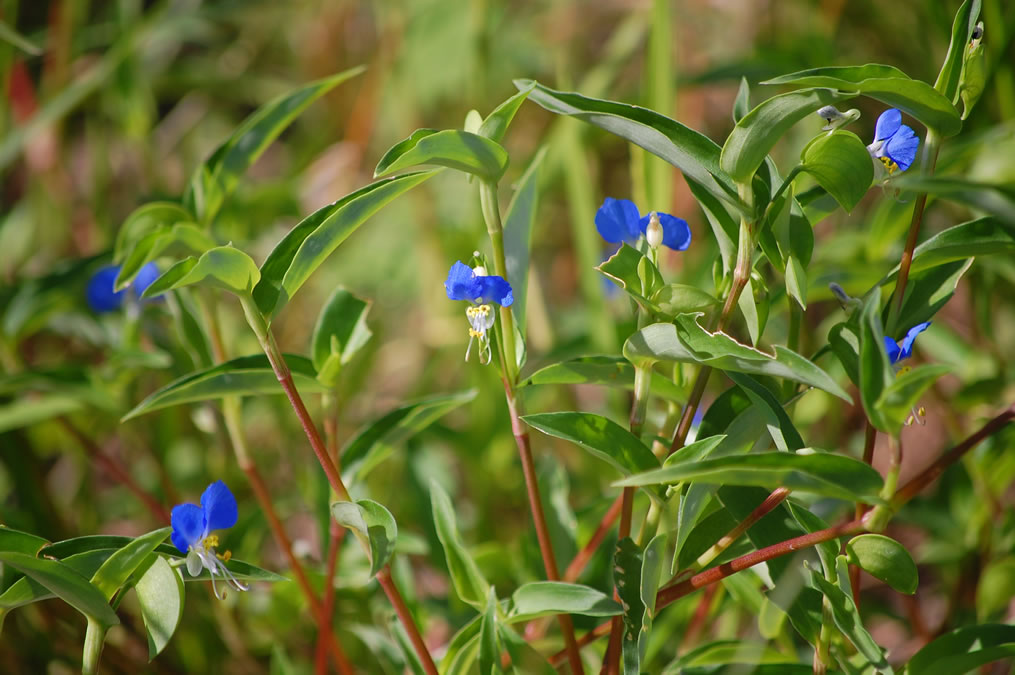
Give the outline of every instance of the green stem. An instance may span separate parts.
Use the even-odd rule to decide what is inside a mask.
[[[484,181],[480,185],[481,207],[491,241],[496,274],[508,280],[503,240],[503,228],[499,208],[496,184]],[[515,332],[513,317],[510,307],[500,307],[501,327],[500,333],[504,359],[502,364],[504,375],[513,387],[517,380],[518,368],[516,357]]]
[[[98,666],[108,628],[97,621],[89,617],[87,623],[86,633],[83,646],[82,665],[82,675],[95,675],[98,671]]]

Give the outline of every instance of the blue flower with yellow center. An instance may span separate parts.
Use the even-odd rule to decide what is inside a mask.
[[[200,498],[201,505],[186,503],[175,506],[171,513],[171,542],[182,552],[187,554],[186,566],[190,575],[196,577],[205,569],[209,570],[215,595],[222,600],[215,583],[218,576],[223,577],[228,584],[238,591],[245,591],[249,588],[237,580],[224,564],[231,558],[230,552],[220,555],[215,550],[219,543],[218,536],[210,533],[214,530],[228,529],[236,524],[238,517],[238,508],[236,500],[224,482],[220,480],[209,485]]]
[[[149,262],[141,268],[128,289],[114,292],[114,283],[120,272],[120,266],[114,265],[101,268],[90,278],[86,288],[86,300],[95,313],[106,313],[114,311],[121,307],[129,290],[135,299],[139,299],[141,295],[161,274],[157,265],[153,262]]]
[[[917,336],[930,326],[932,322],[923,322],[911,328],[899,343],[887,336],[884,337],[885,348],[892,365],[894,366],[903,360],[911,357],[914,343]]]
[[[867,147],[872,157],[878,160],[883,164],[889,175],[897,171],[905,171],[911,166],[915,159],[920,140],[909,126],[902,124],[902,115],[898,109],[893,108],[885,111],[880,115],[876,123],[874,141]]]
[[[507,280],[502,277],[494,275],[487,275],[485,270],[481,265],[474,270],[460,261],[456,261],[449,271],[448,277],[444,284],[448,298],[455,301],[466,300],[472,304],[465,310],[470,327],[469,333],[470,337],[465,359],[469,359],[473,342],[478,339],[480,364],[488,364],[492,357],[489,332],[495,322],[495,313],[490,303],[495,303],[503,307],[509,307],[513,302],[512,288]]]
[[[643,216],[639,212],[638,207],[630,200],[607,197],[595,215],[595,224],[599,233],[607,242],[614,243],[625,242],[634,246],[642,235],[646,235],[654,213],[662,230],[661,244],[678,251],[686,250],[691,242],[691,232],[686,221],[666,213],[652,212]]]

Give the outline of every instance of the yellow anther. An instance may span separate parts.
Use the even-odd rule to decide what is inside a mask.
[[[918,408],[918,414],[921,418],[926,416],[926,410],[924,406],[922,406]]]
[[[224,562],[228,562],[231,558],[232,555],[230,550],[226,550],[223,554],[216,554],[217,558],[218,558]]]
[[[904,375],[908,373],[912,370],[911,366],[906,365],[899,369],[898,374],[900,376]]]
[[[217,547],[219,544],[219,540],[218,535],[208,535],[203,542],[204,547],[207,549]]]
[[[880,157],[880,159],[885,166],[889,174],[890,175],[894,173],[899,167],[891,158],[887,156]]]

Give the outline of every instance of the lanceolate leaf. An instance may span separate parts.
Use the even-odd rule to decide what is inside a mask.
[[[983,665],[1015,656],[1015,626],[1002,624],[981,624],[962,627],[945,634],[931,642],[914,655],[908,664],[906,672],[910,675],[948,675],[971,672]]]
[[[705,136],[659,113],[638,106],[586,97],[579,94],[553,90],[537,83],[529,96],[530,100],[556,114],[573,116],[626,139],[667,161],[718,199],[742,209],[734,182],[719,167],[719,146]],[[532,86],[533,80],[516,80],[515,85],[521,90]]]
[[[528,415],[521,418],[529,425],[547,434],[573,442],[610,464],[624,475],[635,473],[659,467],[658,460],[640,440],[624,428],[607,418],[590,413],[576,412],[558,412]]]
[[[676,324],[653,324],[632,335],[624,345],[624,355],[635,364],[657,361],[697,363],[710,366],[720,370],[781,377],[819,388],[850,402],[849,396],[829,375],[812,363],[796,353],[777,345],[773,356],[739,343],[723,332],[710,333],[698,325],[695,314],[685,314],[676,317]]]
[[[759,105],[738,122],[723,146],[720,163],[723,170],[736,181],[747,183],[761,165],[774,145],[794,125],[823,106],[837,104],[842,101],[852,98],[854,94],[838,93],[829,89],[816,88],[802,90],[772,97]]]
[[[448,496],[437,482],[431,482],[431,500],[435,529],[444,550],[449,572],[456,591],[460,599],[478,609],[485,607],[487,593],[490,586],[466,548],[458,531],[454,508]]]
[[[91,578],[91,583],[106,596],[107,601],[111,600],[116,592],[155,549],[160,544],[169,536],[172,528],[165,527],[134,539],[118,550],[104,562]]]
[[[890,362],[885,349],[884,340],[885,333],[880,318],[880,289],[876,288],[866,300],[861,313],[859,329],[859,388],[862,402],[871,424],[883,432],[898,432],[890,420],[883,415],[877,403],[883,392],[892,384],[894,377]]]
[[[886,330],[889,335],[902,334],[911,327],[930,319],[951,299],[960,280],[973,264],[973,257],[944,264],[924,270],[910,276],[906,289],[902,306],[892,323],[886,325]],[[883,321],[888,318],[884,314],[890,309],[886,307],[882,314]]]
[[[560,582],[543,581],[524,584],[515,591],[512,597],[513,609],[508,621],[512,623],[527,621],[538,617],[559,614],[575,614],[598,617],[618,615],[623,611],[620,605],[607,595],[595,589],[583,585]]]
[[[558,384],[596,384],[633,390],[635,367],[623,357],[609,356],[584,356],[546,366],[526,377],[518,386]],[[652,394],[669,400],[682,402],[686,400],[687,392],[685,387],[678,387],[672,380],[653,371],[651,387]]]
[[[439,418],[475,398],[477,390],[471,389],[454,394],[429,397],[399,407],[361,429],[341,451],[341,465],[347,478],[360,482],[400,444],[427,427]]]
[[[815,452],[807,454],[780,452],[764,452],[672,464],[659,469],[635,475],[616,482],[616,486],[642,486],[700,482],[718,485],[746,485],[772,489],[780,487],[851,501],[870,498],[873,503],[879,501],[877,496],[882,486],[882,479],[878,472],[863,462],[843,455]]]
[[[201,254],[216,246],[215,240],[196,224],[180,222],[147,234],[136,243],[123,263],[114,285],[114,290],[121,290],[131,283],[144,265],[153,260],[174,244],[180,244],[191,251]]]
[[[220,246],[207,251],[198,258],[190,257],[175,264],[147,288],[141,298],[151,298],[166,291],[199,283],[206,283],[229,291],[238,295],[246,295],[253,291],[260,278],[259,270],[249,255],[231,246]]]
[[[262,354],[237,358],[207,369],[200,370],[178,379],[151,394],[123,417],[124,421],[165,407],[237,395],[284,394],[266,356]],[[304,392],[325,392],[329,390],[317,381],[316,373],[310,360],[298,355],[286,355],[285,359],[291,370],[298,389]]]
[[[954,100],[958,87],[964,55],[979,17],[981,9],[981,0],[965,0],[962,4],[954,17],[949,47],[934,87],[948,100]]]
[[[159,654],[166,646],[178,627],[183,614],[185,594],[181,568],[173,569],[163,556],[154,555],[150,565],[143,573],[134,588],[137,595],[148,639],[150,660]]]
[[[877,64],[868,64],[863,66],[825,67],[801,71],[778,77],[768,81],[763,84],[793,84],[814,87],[828,87],[848,92],[855,92],[875,99],[891,107],[897,108],[915,118],[929,128],[935,129],[941,136],[948,137],[957,134],[962,127],[958,112],[949,100],[925,82],[911,79],[896,68]]]
[[[504,220],[504,247],[507,278],[512,287],[514,300],[512,310],[520,335],[525,335],[527,289],[532,229],[536,218],[538,203],[539,170],[546,153],[545,146],[537,154],[519,181]]]
[[[135,209],[126,219],[118,232],[114,248],[113,262],[121,265],[139,241],[150,234],[172,228],[175,224],[190,222],[195,216],[177,202],[150,202]]]
[[[310,276],[347,237],[382,207],[406,191],[432,177],[439,169],[406,174],[372,183],[315,212],[296,225],[275,247],[261,266],[261,280],[254,289],[253,296],[258,308],[267,319],[283,308]]]
[[[94,620],[107,627],[118,624],[119,620],[102,593],[83,576],[68,566],[56,560],[40,558],[17,552],[0,552],[0,562],[13,567],[43,586],[90,619]]]
[[[999,183],[990,183],[966,179],[960,176],[923,176],[916,174],[908,175],[904,174],[892,181],[891,185],[906,192],[919,193],[927,193],[943,199],[949,200],[996,218],[1010,228],[1015,227],[1015,188],[1011,184]]]
[[[507,152],[500,144],[483,136],[455,129],[447,130],[419,129],[404,140],[394,146],[381,158],[374,172],[374,177],[380,177],[402,170],[428,164],[442,166],[472,174],[491,182],[497,182],[506,170],[509,160]]]
[[[310,104],[341,83],[363,72],[364,67],[356,67],[338,74],[313,82],[269,102],[250,115],[233,133],[195,172],[191,179],[183,203],[205,223],[211,222],[224,201],[235,188],[242,176],[263,152]]]
[[[318,374],[318,379],[327,386],[334,386],[337,382],[339,371],[371,337],[372,333],[366,324],[366,316],[371,303],[356,296],[340,286],[332,294],[321,311],[314,329],[311,348],[313,364]]]
[[[503,139],[507,129],[518,110],[531,91],[532,87],[528,87],[511,96],[497,107],[481,124],[476,132],[481,136],[488,138],[499,144]]]
[[[1005,224],[993,217],[986,217],[964,223],[942,231],[916,247],[911,268],[912,273],[942,264],[975,256],[1009,253],[1015,251],[1015,226]],[[894,279],[898,271],[897,266],[881,283]]]

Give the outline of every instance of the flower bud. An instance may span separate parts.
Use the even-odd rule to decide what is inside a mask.
[[[474,268],[473,272],[477,276],[488,276],[487,272],[484,266],[479,265]]]
[[[959,95],[963,103],[963,112],[961,119],[965,120],[973,107],[982,95],[986,78],[985,57],[985,50],[982,43],[983,33],[983,24],[981,20],[976,26],[965,52],[962,72],[959,84]]]
[[[646,228],[646,240],[649,246],[653,249],[658,248],[662,243],[664,235],[663,229],[657,212],[654,211],[650,213],[649,223]]]

